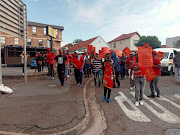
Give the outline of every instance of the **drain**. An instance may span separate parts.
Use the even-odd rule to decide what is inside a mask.
[[[180,129],[170,129],[166,131],[165,135],[180,135]]]

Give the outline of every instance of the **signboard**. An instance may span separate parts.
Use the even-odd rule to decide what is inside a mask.
[[[131,51],[127,46],[123,51],[126,55],[128,58],[130,55]]]
[[[156,76],[156,75],[153,69],[154,68],[145,68],[145,76],[147,81],[149,82],[157,77]]]
[[[52,28],[49,26],[46,27],[47,35],[52,37],[55,38],[56,38],[56,30]]]
[[[138,47],[138,57],[139,67],[153,67],[152,51],[152,47],[150,46],[145,46],[141,47]]]

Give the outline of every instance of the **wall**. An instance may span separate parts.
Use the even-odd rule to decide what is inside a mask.
[[[138,40],[139,41],[140,40],[140,36],[138,34],[134,34],[130,39],[130,50],[133,51],[137,51],[138,50],[134,43],[134,40]]]
[[[110,43],[111,49],[116,50],[121,50],[121,51],[126,47],[130,48],[130,39],[123,39],[123,40],[112,42]],[[116,43],[116,48],[114,48],[114,43]]]
[[[180,36],[176,36],[178,37],[166,38],[166,46],[170,48],[173,48],[177,41],[180,40]]]

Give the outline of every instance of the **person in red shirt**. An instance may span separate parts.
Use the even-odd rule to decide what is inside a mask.
[[[132,67],[132,63],[136,60],[136,56],[135,58],[133,51],[132,53],[131,51],[130,56],[127,60],[126,62],[129,73],[130,83],[130,90],[134,89],[132,88],[134,87],[135,89],[133,82],[133,73],[131,69]]]
[[[46,60],[48,71],[47,77],[48,76],[50,75],[50,69],[49,65],[51,57],[51,55],[50,48],[47,48],[47,51],[45,55],[43,56],[46,57]]]
[[[74,55],[75,54],[73,58],[72,59],[72,64],[74,67],[74,73],[77,84],[77,86],[83,87],[81,86],[83,86],[82,83],[82,71],[85,63],[83,57],[80,55],[78,55],[78,51],[75,51]]]
[[[152,52],[153,60],[153,69],[156,75],[156,78],[151,81],[150,82],[151,95],[147,96],[151,98],[155,98],[155,96],[154,89],[155,89],[157,93],[157,97],[160,97],[160,91],[157,85],[158,83],[159,77],[161,74],[161,63],[158,57],[157,58],[157,53],[154,49]]]
[[[54,80],[54,68],[55,60],[56,54],[55,56],[55,51],[53,50],[50,56],[51,56],[49,60],[49,67],[51,79]]]
[[[135,54],[136,59],[133,63],[132,65],[132,69],[134,72],[134,77],[135,93],[135,100],[136,100],[135,104],[136,106],[143,105],[143,100],[142,102],[143,98],[144,90],[145,79],[141,72],[138,61],[138,53]]]

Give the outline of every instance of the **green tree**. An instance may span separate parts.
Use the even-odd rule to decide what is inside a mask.
[[[176,44],[175,43],[174,47],[180,48],[180,40],[178,40]]]
[[[68,48],[69,48],[74,45],[72,43],[68,43]]]
[[[138,47],[139,46],[143,46],[144,43],[150,43],[150,46],[152,46],[152,49],[159,48],[161,47],[161,43],[157,37],[155,36],[142,36],[138,42],[139,43],[134,44]]]
[[[83,41],[82,39],[75,39],[73,42],[73,44],[75,44],[79,43]]]

